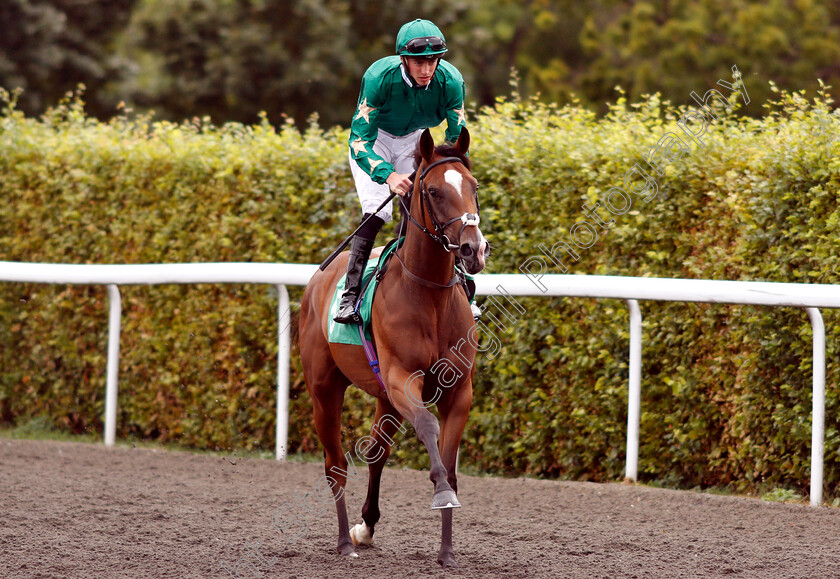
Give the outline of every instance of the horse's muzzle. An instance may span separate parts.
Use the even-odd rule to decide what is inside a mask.
[[[478,229],[476,228],[478,234],[476,238],[463,242],[458,250],[459,256],[468,274],[475,274],[483,270],[486,264],[486,260],[490,253],[490,247],[486,240]]]

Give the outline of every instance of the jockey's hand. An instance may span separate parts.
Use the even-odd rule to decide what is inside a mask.
[[[386,181],[391,191],[396,193],[401,196],[405,196],[411,189],[413,185],[412,181],[409,178],[411,174],[400,174],[393,172],[387,177]]]

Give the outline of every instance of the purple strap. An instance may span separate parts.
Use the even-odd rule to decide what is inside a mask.
[[[381,373],[378,360],[375,349],[372,343],[366,338],[362,324],[359,324],[358,327],[364,351],[373,372],[383,392],[387,392],[385,386],[381,377]]]

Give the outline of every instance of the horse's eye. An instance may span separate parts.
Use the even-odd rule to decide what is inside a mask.
[[[434,187],[429,187],[428,191],[431,196],[435,198],[436,198],[440,195],[439,194],[438,190]]]

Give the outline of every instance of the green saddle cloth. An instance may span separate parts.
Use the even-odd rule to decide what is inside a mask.
[[[371,279],[379,263],[385,264],[388,258],[401,244],[405,237],[395,240],[387,244],[380,256],[368,260],[362,278],[362,287],[364,291],[359,309],[359,313],[363,321],[362,325],[367,339],[372,341],[371,328],[371,314],[374,295],[379,280],[375,277]],[[339,281],[332,299],[329,312],[328,341],[332,343],[339,343],[355,345],[362,345],[358,325],[351,323],[347,324],[335,322],[333,318],[337,314],[340,300],[345,287],[346,273]]]

